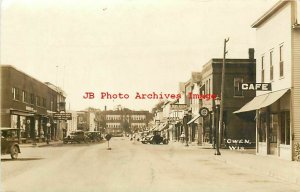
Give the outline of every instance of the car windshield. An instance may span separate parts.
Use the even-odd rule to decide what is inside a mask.
[[[9,129],[11,130],[1,130],[1,138],[17,138],[17,130],[13,129]]]

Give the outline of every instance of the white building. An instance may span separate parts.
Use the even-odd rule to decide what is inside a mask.
[[[295,144],[300,142],[300,120],[295,114],[300,114],[300,28],[297,21],[300,21],[299,14],[297,19],[297,11],[300,12],[299,7],[299,1],[280,1],[258,19],[252,26],[257,32],[257,46],[256,83],[271,83],[272,87],[272,91],[257,91],[254,99],[248,103],[237,112],[244,112],[256,110],[256,153],[260,155],[269,155],[276,156],[283,159],[291,160],[295,159]]]
[[[77,116],[78,116],[76,111],[67,111],[67,113],[71,113],[72,115],[72,120],[67,120],[67,133],[65,134],[69,135],[70,132],[78,130],[77,129],[77,120],[78,122]]]

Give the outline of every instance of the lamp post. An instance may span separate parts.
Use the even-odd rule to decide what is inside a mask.
[[[221,155],[220,150],[219,152],[220,142],[220,130],[219,115],[219,109],[221,101],[222,100],[218,97],[217,96],[215,100],[216,114],[217,121],[216,126],[216,150],[215,155]]]
[[[49,139],[50,134],[49,136],[50,128],[51,124],[49,122],[45,125],[47,126],[46,135],[46,143],[49,144],[49,143],[50,137]]]

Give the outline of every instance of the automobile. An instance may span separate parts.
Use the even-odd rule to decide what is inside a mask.
[[[90,141],[90,139],[87,135],[87,133],[81,130],[77,130],[79,131],[74,131],[72,132],[63,139],[63,142],[64,144],[76,142],[76,143],[80,143],[82,142],[86,143]]]
[[[151,144],[168,144],[168,139],[164,138],[166,137],[161,136],[159,132],[152,132],[154,133],[143,137],[141,141],[144,144],[150,143]]]
[[[100,132],[98,131],[89,131],[87,132],[86,133],[86,134],[89,139],[89,141],[94,142],[98,142],[102,140],[102,137]]]
[[[5,155],[10,154],[10,155],[12,159],[16,159],[18,158],[18,154],[21,153],[20,148],[18,143],[17,130],[16,128],[0,128],[1,132],[1,155]]]

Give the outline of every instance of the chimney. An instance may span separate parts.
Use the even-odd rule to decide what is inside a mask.
[[[108,110],[107,109],[107,106],[104,106],[104,111]]]
[[[248,52],[249,58],[250,60],[254,60],[254,51],[255,53],[254,48],[249,48]]]

